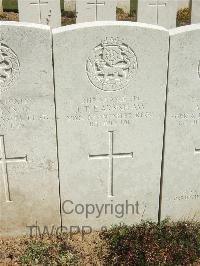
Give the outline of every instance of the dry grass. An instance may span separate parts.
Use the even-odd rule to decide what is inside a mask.
[[[101,259],[106,252],[106,243],[100,239],[98,231],[87,235],[75,234],[69,237],[66,233],[61,236],[48,236],[36,237],[28,238],[30,237],[7,238],[0,240],[0,265],[3,266],[19,265],[23,265],[22,260],[26,259],[26,261],[30,260],[30,264],[25,265],[33,265],[30,254],[30,247],[34,242],[34,248],[32,248],[32,254],[34,250],[35,257],[42,253],[43,247],[48,247],[48,264],[39,264],[42,265],[103,265],[103,261]],[[67,250],[68,256],[70,253],[70,264],[65,264],[66,262],[59,264],[60,255],[66,253]],[[61,244],[63,245],[62,251],[55,247]],[[36,260],[34,265],[39,265]],[[37,246],[37,252],[35,251]],[[52,263],[53,260],[55,264]]]
[[[113,227],[107,231],[101,232],[94,232],[82,235],[80,233],[71,235],[67,234],[57,235],[44,235],[36,237],[6,238],[0,240],[0,265],[10,266],[13,265],[56,265],[60,266],[67,265],[88,265],[104,266],[111,265],[115,266],[122,265],[130,266],[169,265],[188,265],[200,266],[200,223],[188,222],[179,222],[175,223],[168,221],[164,221],[159,227],[156,223],[148,222],[143,222],[137,225],[129,226],[122,225]]]

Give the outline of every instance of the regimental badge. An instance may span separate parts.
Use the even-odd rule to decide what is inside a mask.
[[[134,76],[138,67],[137,58],[133,50],[126,44],[118,38],[107,38],[101,43],[95,47],[88,59],[86,65],[86,69],[88,77],[91,83],[96,87],[102,90],[107,91],[116,91],[121,89],[127,86],[129,82]]]
[[[19,62],[17,55],[15,54],[13,50],[6,45],[1,42],[0,43],[0,92],[7,90],[8,87],[12,86],[14,82],[17,78],[19,74],[20,65]]]

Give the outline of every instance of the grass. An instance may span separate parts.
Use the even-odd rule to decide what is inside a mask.
[[[194,222],[180,222],[174,223],[167,220],[162,222],[160,226],[152,222],[144,222],[138,225],[129,226],[123,225],[119,226],[115,226],[106,232],[101,232],[101,238],[108,244],[108,252],[104,259],[106,264],[113,265],[133,265],[137,266],[160,265],[191,265],[200,259],[200,223]]]
[[[194,263],[200,261],[200,222],[172,222],[165,220],[159,227],[156,223],[150,222],[143,222],[137,225],[128,226],[126,225],[113,226],[109,230],[101,232],[95,232],[85,235],[83,239],[81,234],[75,234],[71,236],[66,234],[58,235],[43,235],[35,237],[26,237],[10,239],[4,239],[0,240],[0,265],[68,265],[72,266],[77,265],[111,265],[115,266],[122,265],[146,266],[155,265],[200,265]]]
[[[191,21],[191,12],[189,8],[182,8],[184,9],[180,9],[177,13],[177,26],[180,26],[189,25]]]
[[[78,265],[103,265],[101,259],[105,253],[105,243],[103,243],[99,236],[99,232],[94,232],[90,234],[86,234],[83,239],[82,234],[70,234],[54,235],[45,235],[30,237],[26,237],[8,238],[0,239],[0,265],[61,265],[71,265],[69,266]]]
[[[52,265],[77,265],[78,261],[78,258],[69,245],[65,240],[61,238],[59,241],[55,242],[51,240],[49,241],[39,240],[35,240],[29,243],[23,254],[20,256],[19,261],[21,265],[36,265],[40,264],[45,265],[49,265],[49,263]]]

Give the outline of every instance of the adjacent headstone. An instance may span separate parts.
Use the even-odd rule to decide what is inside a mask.
[[[52,224],[59,225],[60,220],[59,213],[59,195],[57,159],[54,93],[52,63],[51,34],[49,27],[41,25],[36,26],[19,23],[6,22],[0,24],[0,62],[1,66],[0,73],[0,211],[1,215],[0,222],[0,235],[8,235],[29,234],[30,230],[29,226],[39,224],[42,233],[44,226],[48,226],[50,232]],[[37,228],[32,228],[33,232]]]
[[[190,0],[178,0],[178,9],[184,8],[188,8],[190,3]]]
[[[125,13],[130,13],[130,0],[118,0],[117,3],[117,7],[122,9]]]
[[[76,11],[76,1],[74,0],[64,0],[64,9],[65,11],[74,12]]]
[[[19,20],[23,22],[27,22],[38,23],[48,25],[52,27],[53,28],[61,26],[61,17],[60,0],[18,0],[19,16]]]
[[[192,0],[192,7],[191,18],[191,22],[192,24],[199,23],[200,23],[200,1],[198,0]]]
[[[3,9],[2,0],[0,0],[0,12],[3,12]]]
[[[77,16],[76,21],[78,23],[84,22],[101,21],[105,21],[116,20],[116,0],[76,0],[76,12]]]
[[[164,163],[163,186],[162,209],[162,218],[168,216],[176,220],[183,219],[200,220],[200,52],[199,48],[200,36],[200,25],[184,26],[179,29],[175,29],[170,32],[170,47],[169,74],[168,96],[166,130],[166,137]]]
[[[147,219],[157,220],[160,183],[164,125],[168,56],[168,48],[169,38],[168,31],[159,27],[127,22],[99,22],[79,25],[74,25],[53,30],[56,99],[57,103],[58,135],[62,206],[63,226],[76,226],[89,225],[95,228],[122,222],[132,223]]]
[[[139,0],[138,3],[137,21],[139,22],[153,24],[162,26],[168,29],[177,27],[176,26],[177,5],[177,0]]]

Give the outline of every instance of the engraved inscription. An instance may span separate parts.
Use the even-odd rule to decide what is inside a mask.
[[[10,97],[6,99],[0,99],[0,131],[3,132],[15,129],[23,128],[26,126],[33,125],[33,123],[42,123],[50,119],[48,112],[44,107],[41,111],[41,113],[35,112],[34,101],[34,99],[30,98]]]
[[[137,95],[133,96],[123,96],[103,97],[98,95],[91,97],[84,97],[78,101],[74,101],[66,100],[66,104],[67,110],[66,109],[65,119],[70,122],[87,122],[90,127],[94,127],[121,126],[128,126],[133,125],[137,121],[146,120],[150,120],[154,115],[154,113],[147,109],[148,104],[144,101]]]
[[[6,157],[5,142],[4,136],[0,136],[0,163],[2,170],[2,174],[4,182],[4,186],[5,196],[6,202],[10,202],[12,201],[11,198],[9,184],[8,173],[7,164],[14,163],[26,163],[27,161],[27,156],[23,157],[8,158]]]
[[[183,126],[187,125],[196,126],[200,124],[200,99],[192,97],[190,101],[189,103],[188,101],[188,105],[191,105],[191,109],[190,110],[182,111],[175,113],[171,113],[171,119],[172,119],[177,122],[177,123],[179,126]],[[188,98],[189,100],[189,97]],[[186,107],[186,104],[185,105]]]
[[[186,192],[181,195],[176,196],[175,195],[174,200],[180,201],[185,200],[187,201],[188,200],[200,200],[200,193],[196,191],[190,190],[192,191],[184,191]]]
[[[18,77],[19,73],[20,66],[19,61],[16,54],[15,54],[13,50],[6,45],[1,42],[0,43],[0,92],[4,91],[13,84],[17,77]]]
[[[109,131],[109,153],[105,154],[91,155],[89,155],[89,159],[108,159],[109,161],[109,169],[108,186],[108,197],[112,197],[114,196],[113,185],[114,167],[113,163],[114,161],[114,159],[129,158],[133,158],[133,152],[127,153],[114,153],[114,133],[113,131]]]
[[[107,38],[95,47],[87,61],[86,68],[87,74],[90,81],[94,86],[102,90],[107,91],[116,91],[121,89],[128,85],[129,81],[134,75],[137,69],[138,65],[136,56],[133,50],[126,44],[118,38]]]

